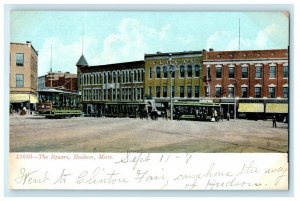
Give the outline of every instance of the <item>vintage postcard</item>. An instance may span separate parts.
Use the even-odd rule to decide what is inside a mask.
[[[9,189],[14,190],[18,189],[129,190],[289,190],[289,131],[290,13],[284,9],[275,11],[219,12],[203,11],[37,11],[10,10],[9,71],[9,163]]]

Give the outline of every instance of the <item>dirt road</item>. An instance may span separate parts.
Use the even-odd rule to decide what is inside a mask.
[[[157,121],[125,118],[91,118],[83,117],[67,119],[46,119],[42,117],[26,116],[21,116],[15,115],[10,117],[10,152],[124,152],[128,151],[135,152],[196,152],[207,153],[232,152],[236,153],[255,152],[288,152],[288,125],[283,123],[277,123],[278,128],[272,128],[272,121],[262,121],[234,120],[219,122],[177,121],[173,121],[161,119]]]

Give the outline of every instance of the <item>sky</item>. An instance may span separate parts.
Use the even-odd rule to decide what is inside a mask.
[[[39,52],[38,61],[38,76],[48,73],[52,65],[53,71],[65,71],[76,73],[76,64],[83,52],[89,65],[99,65],[132,61],[143,60],[145,54],[150,54],[158,52],[168,52],[197,51],[212,48],[217,51],[232,50],[239,50],[239,36],[240,38],[240,50],[284,49],[288,47],[289,37],[289,21],[288,14],[284,12],[172,12],[166,12],[102,11],[12,11],[10,18],[10,41],[24,43],[30,40],[34,48]]]

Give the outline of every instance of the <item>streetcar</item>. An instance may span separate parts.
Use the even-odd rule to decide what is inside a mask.
[[[104,103],[102,106],[103,110],[104,108],[103,115],[106,117],[118,117],[122,118],[126,117],[133,118],[139,118],[143,119],[144,118],[148,119],[149,117],[155,121],[158,117],[158,112],[155,106],[155,101],[153,100],[146,100],[144,101],[123,102],[122,101],[118,102],[112,102]]]
[[[174,118],[178,120],[191,120],[206,121],[210,121],[214,120],[217,121],[221,118],[222,114],[222,110],[220,104],[216,103],[204,103],[200,102],[182,101],[177,101],[179,102],[174,102],[174,108],[173,115],[174,113]]]
[[[38,93],[37,113],[36,115],[40,116],[44,116],[47,118],[65,118],[78,117],[82,115],[82,111],[80,103],[80,97],[79,93],[71,91],[60,89],[56,89],[50,88],[52,89],[47,89],[39,90]]]

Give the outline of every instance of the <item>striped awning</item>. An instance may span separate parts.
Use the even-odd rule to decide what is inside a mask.
[[[37,103],[38,101],[37,97],[35,95],[29,94],[10,94],[10,103],[19,103],[26,102],[30,101],[30,103]]]
[[[262,103],[239,103],[238,113],[239,112],[252,112],[263,113],[264,111],[264,104]]]
[[[267,103],[266,106],[266,113],[288,113],[288,104],[286,103]]]

